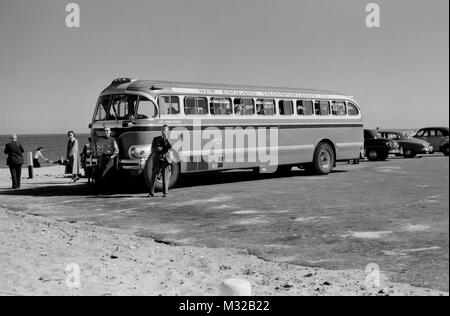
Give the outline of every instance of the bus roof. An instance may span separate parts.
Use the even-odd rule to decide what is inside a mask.
[[[249,91],[272,92],[290,93],[309,94],[336,95],[343,97],[353,98],[340,93],[331,91],[297,88],[275,87],[263,86],[241,85],[204,83],[182,82],[168,81],[146,80],[131,79],[127,78],[115,79],[102,93],[103,94],[111,92],[112,93],[120,91],[138,91],[148,93],[159,93],[163,91],[170,91],[174,89],[203,89],[226,90],[233,90],[237,91],[244,90]]]

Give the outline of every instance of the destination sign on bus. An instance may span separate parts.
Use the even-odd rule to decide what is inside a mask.
[[[285,98],[308,99],[347,99],[348,97],[342,95],[338,95],[310,94],[290,92],[272,91],[264,91],[244,90],[222,89],[203,89],[181,88],[173,88],[172,90],[177,93],[209,95],[232,96],[250,97],[273,98]]]

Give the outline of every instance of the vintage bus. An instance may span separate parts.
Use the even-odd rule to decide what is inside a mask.
[[[151,153],[151,145],[154,137],[159,136],[162,125],[169,124],[171,131],[171,143],[181,145],[173,148],[177,159],[173,165],[170,186],[174,186],[182,174],[211,171],[222,171],[236,169],[252,169],[259,172],[288,171],[294,166],[301,166],[322,175],[330,173],[338,161],[350,161],[359,159],[363,146],[363,123],[360,108],[352,97],[337,93],[326,91],[284,88],[154,81],[121,78],[113,81],[99,96],[91,124],[91,140],[94,144],[98,138],[103,136],[103,127],[111,127],[113,136],[117,139],[120,151],[118,164],[121,171],[131,177],[144,176],[148,185],[153,169],[154,157]],[[156,186],[161,187],[160,178]]]

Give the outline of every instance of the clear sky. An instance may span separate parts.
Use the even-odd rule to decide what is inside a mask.
[[[117,77],[132,77],[150,79],[313,88],[338,91],[354,96],[362,107],[367,127],[406,128],[449,124],[449,0],[275,0],[78,0],[81,10],[81,28],[67,29],[65,5],[73,1],[51,0],[0,0],[0,133],[60,133],[69,130],[87,132],[98,93]],[[381,6],[381,29],[369,29],[365,23],[365,7],[372,1]]]

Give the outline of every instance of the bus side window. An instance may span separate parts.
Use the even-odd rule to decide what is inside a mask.
[[[206,98],[197,98],[198,114],[201,115],[205,115],[209,114],[208,107],[208,103]]]
[[[357,116],[359,115],[359,111],[357,107],[355,107],[357,106],[349,102],[347,103],[348,115],[351,116]]]
[[[213,115],[229,115],[233,113],[232,102],[231,104],[231,99],[227,98],[212,98],[210,104],[210,113]]]
[[[186,97],[185,100],[185,114],[188,115],[205,115],[209,114],[208,110],[208,106],[207,99],[202,97]]]
[[[330,115],[329,102],[327,101],[315,101],[314,105],[315,107],[315,115],[320,116],[326,116]]]
[[[332,114],[335,116],[345,116],[346,114],[346,107],[345,102],[341,101],[332,101]]]
[[[289,100],[280,100],[279,103],[279,111],[280,115],[286,115],[286,116],[295,114],[294,113],[293,108],[293,102]]]
[[[137,114],[137,119],[144,119],[153,118],[157,117],[157,110],[156,106],[152,101],[147,98],[143,96],[139,96],[139,102]]]
[[[256,113],[255,108],[255,104],[253,99],[237,98],[235,99],[234,100],[234,111],[235,115],[253,115]]]
[[[297,100],[297,114],[300,115],[306,116],[310,116],[314,114],[313,103],[311,100]]]
[[[330,109],[330,105],[328,101],[321,101],[320,104],[320,109],[321,115],[326,116],[330,115],[331,113]]]
[[[257,99],[256,103],[257,113],[259,115],[265,115],[267,116],[276,114],[276,111],[275,100],[271,99]]]
[[[180,113],[180,104],[179,97],[177,96],[163,96],[159,97],[159,106],[160,114],[163,115],[176,115]]]

